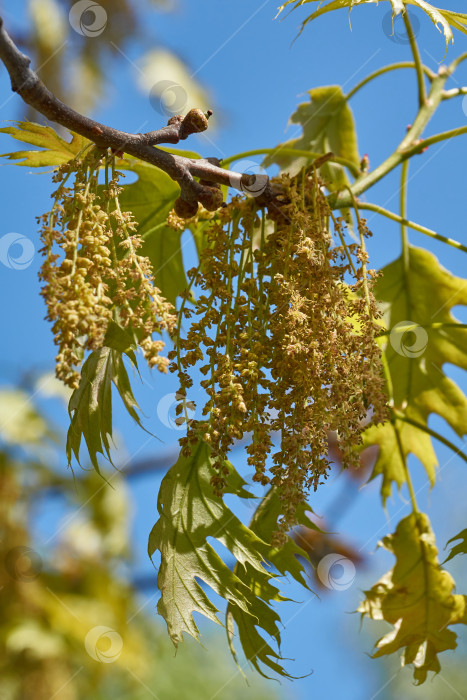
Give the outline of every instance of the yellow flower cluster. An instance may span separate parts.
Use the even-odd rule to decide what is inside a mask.
[[[136,233],[137,225],[131,213],[121,211],[118,196],[121,191],[118,182],[121,173],[113,169],[114,161],[112,154],[92,147],[83,155],[60,167],[53,179],[59,185],[54,195],[53,209],[39,218],[44,259],[40,277],[44,284],[42,291],[48,310],[47,319],[53,322],[53,331],[58,350],[56,361],[56,375],[73,389],[79,385],[79,368],[86,352],[102,347],[109,322],[113,320],[128,331],[136,343],[140,345],[149,365],[167,372],[168,360],[160,355],[164,342],[152,338],[154,333],[160,334],[163,329],[172,333],[177,322],[174,307],[162,297],[159,289],[155,285],[149,259],[136,253],[142,242]],[[98,186],[98,174],[102,168],[106,173],[106,185]],[[74,178],[73,186],[66,186],[70,178]],[[112,166],[112,178],[109,182],[109,170]]]
[[[295,512],[310,488],[316,489],[328,473],[328,432],[336,429],[347,466],[356,463],[363,426],[370,416],[378,422],[387,414],[380,354],[376,340],[379,312],[371,292],[371,274],[367,272],[364,239],[368,233],[364,219],[358,219],[361,243],[345,244],[342,220],[334,220],[334,231],[341,244],[334,245],[330,230],[331,214],[315,170],[290,179],[284,175],[273,184],[281,197],[259,216],[255,199],[235,200],[219,212],[208,231],[208,240],[197,269],[191,272],[192,285],[202,290],[195,307],[195,317],[185,338],[179,338],[177,350],[169,354],[180,380],[179,413],[183,413],[192,380],[187,370],[197,364],[206,378],[201,383],[209,397],[203,410],[206,422],[189,424],[187,437],[181,440],[186,454],[202,426],[202,438],[211,445],[216,471],[212,479],[215,492],[221,495],[225,488],[227,471],[225,463],[234,441],[246,438],[249,463],[255,468],[255,481],[277,485],[284,505],[276,541],[281,544],[288,528],[295,523]],[[187,294],[180,315],[191,317]],[[271,455],[269,471],[266,462]]]

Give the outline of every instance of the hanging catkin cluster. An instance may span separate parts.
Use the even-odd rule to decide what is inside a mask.
[[[333,244],[329,224],[332,217],[315,170],[293,179],[283,176],[273,186],[281,191],[281,205],[274,204],[260,217],[255,199],[236,199],[220,212],[208,231],[208,240],[197,269],[191,272],[192,285],[202,289],[193,310],[187,306],[192,290],[185,295],[180,317],[195,316],[186,337],[179,339],[177,349],[170,354],[172,371],[178,371],[180,382],[178,411],[182,418],[186,411],[187,391],[193,382],[187,370],[197,364],[205,378],[201,383],[209,397],[203,410],[206,421],[189,423],[187,436],[181,442],[187,454],[202,425],[202,438],[211,445],[216,467],[212,482],[218,495],[224,491],[228,471],[224,463],[235,440],[247,439],[248,462],[255,470],[254,481],[277,485],[284,505],[277,541],[283,540],[284,533],[295,521],[295,511],[310,488],[316,489],[328,473],[328,431],[337,430],[347,466],[356,462],[363,425],[371,413],[375,422],[385,418],[385,400],[379,347],[375,340],[378,330],[376,321],[380,315],[371,292],[371,274],[367,272],[364,240],[368,232],[364,219],[358,219],[360,243],[345,244],[342,221],[334,220],[334,231],[341,244]],[[267,470],[267,455],[273,457]]]
[[[137,225],[131,213],[121,211],[118,196],[123,189],[117,184],[122,173],[113,170],[111,180],[108,173],[114,158],[110,154],[93,147],[85,154],[60,167],[53,178],[59,185],[55,193],[52,210],[40,217],[42,250],[45,259],[39,276],[44,283],[42,291],[48,310],[47,319],[53,322],[53,331],[58,350],[56,361],[56,373],[69,387],[77,388],[80,376],[78,370],[86,351],[102,347],[109,321],[113,320],[126,329],[141,347],[149,365],[167,372],[168,360],[158,355],[165,344],[159,340],[153,340],[152,335],[165,330],[173,332],[176,322],[175,309],[161,295],[160,290],[155,286],[150,261],[136,252],[143,242],[136,233]],[[98,173],[102,167],[106,173],[106,185],[98,188]],[[65,186],[72,176],[74,181],[72,186]]]

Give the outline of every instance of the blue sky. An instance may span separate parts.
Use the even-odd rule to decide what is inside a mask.
[[[317,19],[295,43],[300,14],[274,22],[277,0],[222,2],[214,0],[179,0],[177,12],[162,14],[146,11],[147,32],[180,55],[212,95],[215,109],[213,129],[185,144],[206,156],[226,157],[246,150],[271,146],[301,133],[296,127],[287,128],[288,119],[309,88],[340,83],[347,92],[367,74],[388,63],[411,59],[408,46],[387,35],[389,3],[358,8],[352,12],[352,31],[345,10]],[[385,514],[379,501],[377,481],[362,489],[354,505],[338,522],[343,534],[368,557],[368,568],[358,572],[354,584],[344,591],[323,595],[319,600],[290,585],[289,596],[304,603],[283,605],[284,655],[297,659],[290,669],[298,675],[314,670],[313,675],[284,686],[290,698],[344,697],[348,700],[366,700],[377,696],[387,679],[379,664],[366,656],[381,631],[366,624],[367,633],[358,634],[359,616],[347,614],[358,606],[362,589],[374,582],[392,562],[390,557],[374,550],[378,541],[410,510],[405,491],[394,497]],[[3,341],[0,347],[0,383],[13,384],[30,371],[51,371],[55,352],[36,278],[40,262],[38,254],[26,270],[11,270],[0,263]],[[467,177],[466,136],[458,140],[438,144],[411,161],[409,190],[409,218],[466,244],[465,202]],[[350,102],[356,118],[360,152],[368,154],[372,168],[388,156],[402,138],[416,111],[416,84],[414,71],[402,70],[388,74],[361,90]],[[149,45],[128,44],[116,68],[109,65],[107,98],[92,116],[131,133],[147,122],[147,129],[163,126],[161,118],[137,84],[138,75],[134,64]],[[12,232],[26,236],[39,248],[35,217],[49,208],[50,176],[34,173],[5,162],[0,168],[0,187],[3,194],[0,237]],[[430,515],[440,546],[466,525],[464,505],[451,496],[467,486],[465,464],[443,447],[436,446],[440,465],[438,482],[431,496],[422,467],[414,463],[413,474],[420,504]],[[134,389],[147,417],[146,423],[164,442],[152,441],[117,410],[117,426],[126,446],[117,457],[120,461],[173,452],[180,434],[160,421],[157,407],[162,398],[177,389],[173,379],[143,373],[145,382]],[[133,480],[135,564],[133,574],[153,572],[145,554],[147,537],[156,517],[158,474]],[[400,254],[399,226],[370,213],[368,220],[374,235],[369,245],[372,267],[381,267]],[[444,39],[422,12],[416,12],[422,61],[436,71],[444,56]],[[445,102],[427,129],[427,135],[467,124],[467,109],[459,99]],[[409,239],[416,245],[428,246],[452,272],[461,276],[466,266],[461,253],[412,231]],[[368,199],[396,211],[399,173],[395,171],[368,194]],[[0,120],[14,119],[20,115],[20,99],[11,94],[5,70],[0,72]],[[340,488],[333,478],[311,501],[316,513],[324,512]],[[465,37],[457,33],[447,56],[448,62],[465,49]],[[54,419],[66,429],[66,412],[56,404],[49,406]],[[21,25],[23,2],[8,11],[11,19]],[[448,373],[466,389],[465,375],[451,367]],[[0,152],[18,149],[13,142],[2,135]],[[459,84],[467,84],[467,62],[455,75]],[[460,444],[439,419],[429,423]],[[237,450],[236,466],[246,474],[245,457]],[[43,533],[54,528],[54,518],[42,519]],[[463,568],[455,560],[450,570],[460,578]],[[457,317],[467,322],[466,309],[455,309]],[[192,254],[189,240],[183,252],[188,259]],[[154,615],[154,601],[146,607],[147,615]],[[448,3],[452,9],[462,9],[461,1]],[[105,32],[93,41],[105,41]]]

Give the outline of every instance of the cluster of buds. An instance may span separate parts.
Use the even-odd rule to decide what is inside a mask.
[[[347,467],[357,463],[363,425],[371,413],[376,423],[386,417],[386,402],[380,352],[377,342],[379,311],[371,292],[372,276],[366,269],[364,238],[368,233],[364,220],[359,218],[361,244],[345,244],[342,219],[335,220],[334,229],[342,244],[334,245],[330,230],[331,214],[315,169],[294,178],[283,176],[272,183],[280,196],[267,209],[258,212],[256,200],[237,198],[220,210],[208,228],[208,238],[197,269],[191,271],[192,286],[201,291],[193,310],[188,304],[188,293],[180,311],[183,317],[195,316],[186,337],[179,337],[176,350],[170,353],[172,371],[178,372],[180,383],[180,411],[182,415],[192,381],[188,370],[196,365],[206,378],[200,383],[208,396],[203,410],[206,420],[190,423],[181,447],[186,454],[199,436],[210,444],[214,461],[213,488],[220,496],[226,487],[228,453],[236,440],[247,439],[248,462],[255,470],[254,481],[277,486],[283,503],[281,521],[275,542],[283,543],[286,531],[295,523],[295,511],[310,489],[316,489],[328,473],[327,444],[329,430],[337,430]],[[274,451],[275,436],[279,439],[279,448]]]
[[[114,170],[110,182],[108,174],[114,163],[113,155],[91,146],[85,154],[60,167],[53,177],[59,188],[53,193],[54,203],[51,211],[39,218],[44,259],[39,278],[45,283],[42,289],[58,350],[56,361],[56,375],[73,389],[79,385],[79,369],[86,351],[96,350],[103,345],[109,321],[113,320],[128,331],[135,342],[140,345],[150,366],[155,366],[162,371],[167,371],[168,360],[159,354],[165,343],[152,339],[153,334],[163,331],[173,332],[176,322],[175,309],[161,295],[160,290],[155,286],[150,261],[136,252],[141,245],[141,238],[136,234],[137,224],[130,213],[121,211],[118,196],[121,190],[117,183],[122,174]],[[98,173],[103,167],[106,172],[107,185],[98,186]],[[73,178],[72,186],[66,185]]]
[[[192,181],[189,191],[183,191],[174,203],[174,207],[169,217],[172,221],[172,226],[175,222],[174,228],[184,228],[181,223],[196,216],[198,212],[200,203],[208,212],[215,212],[223,203],[223,195],[219,184],[206,180]],[[179,124],[179,138],[184,139],[191,134],[204,132],[208,127],[208,120],[212,113],[210,109],[206,114],[199,109],[191,109],[186,116],[177,115],[171,118],[167,124]],[[206,159],[214,164],[219,165],[220,161],[215,158]]]

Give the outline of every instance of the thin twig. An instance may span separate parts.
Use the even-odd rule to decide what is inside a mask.
[[[50,120],[88,139],[103,149],[111,148],[116,151],[124,152],[158,167],[179,184],[182,197],[190,202],[198,201],[198,196],[205,188],[194,180],[194,176],[210,182],[226,185],[242,191],[242,174],[227,171],[219,166],[218,159],[193,159],[170,153],[153,146],[163,143],[175,144],[193,134],[207,129],[207,119],[212,113],[205,115],[199,110],[192,110],[184,117],[179,115],[171,118],[168,125],[158,130],[142,134],[131,134],[110,127],[82,115],[60,101],[42,82],[37,75],[30,67],[30,59],[18,49],[4,27],[3,20],[0,16],[0,56],[10,76],[13,91],[18,93],[26,103]],[[273,195],[268,184],[263,196]]]
[[[454,68],[441,66],[436,77],[432,82],[430,91],[427,98],[418,113],[413,123],[402,141],[393,153],[375,169],[359,178],[351,185],[352,193],[357,197],[367,190],[407,159],[424,149],[431,139],[421,140],[421,135],[443,98],[444,87]],[[334,209],[344,209],[352,205],[351,195],[344,190],[337,194],[333,193],[328,196],[329,205]],[[463,130],[455,130],[457,135]],[[445,133],[454,135],[451,131]]]

